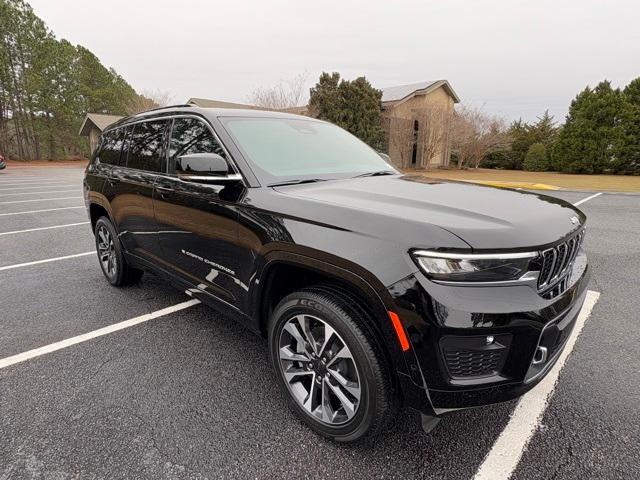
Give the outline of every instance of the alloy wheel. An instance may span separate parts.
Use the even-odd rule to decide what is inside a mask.
[[[297,402],[308,415],[328,425],[339,425],[347,422],[354,417],[359,406],[362,392],[358,369],[351,351],[343,339],[328,323],[317,317],[305,314],[299,314],[287,320],[280,333],[279,346],[279,364],[288,388]]]
[[[98,229],[97,233],[98,239],[97,248],[98,246],[98,255],[104,272],[110,277],[114,277],[117,270],[117,260],[113,237],[107,228],[102,224]]]

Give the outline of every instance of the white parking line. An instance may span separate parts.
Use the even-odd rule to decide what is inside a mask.
[[[9,265],[0,267],[0,271],[8,270],[30,266],[70,259],[90,255],[97,253],[94,251],[90,251],[77,254],[51,258],[18,264]]]
[[[35,202],[50,201],[57,200],[76,199],[80,199],[83,197],[81,196],[74,196],[70,197],[60,197],[41,199],[18,200],[12,201],[0,201],[0,204],[9,204],[24,203]]]
[[[65,183],[72,181],[72,179],[60,179],[62,180],[50,181],[26,182],[18,182],[20,183],[15,182],[0,184],[0,187],[10,186],[11,187],[29,187],[33,186],[46,187],[57,186],[58,184]]]
[[[187,301],[124,321],[64,340],[8,357],[0,359],[0,369],[4,368],[50,353],[102,336],[122,330],[187,308],[191,307],[200,303],[198,299],[192,299]]]
[[[47,188],[54,188],[79,187],[79,185],[77,184],[60,184],[58,185],[46,185],[38,186],[20,187],[4,188],[0,189],[1,192],[9,191],[22,190],[29,190]]]
[[[0,181],[9,181],[23,179],[32,179],[37,180],[54,178],[52,177],[33,175],[10,175],[2,174],[1,178],[0,176]]]
[[[528,444],[538,427],[548,403],[554,391],[559,375],[579,336],[600,294],[599,292],[588,291],[584,304],[578,316],[573,330],[557,362],[544,379],[532,390],[523,396],[515,408],[507,425],[500,435],[483,461],[473,480],[494,480],[509,479],[517,466]]]
[[[0,178],[0,183],[13,182],[25,182],[50,181],[54,181],[63,178],[68,178],[70,179],[76,177],[71,175],[61,175],[57,176],[18,176],[6,177]]]
[[[48,180],[62,178],[72,178],[76,177],[80,178],[82,175],[67,173],[47,175],[21,174],[9,175],[0,173],[0,181],[6,181],[33,180]]]
[[[32,192],[28,192],[12,193],[6,194],[0,193],[0,197],[14,196],[25,195],[46,194],[53,193],[53,194],[60,193],[66,193],[81,192],[77,188],[73,190],[58,190],[48,191]]]
[[[578,206],[588,201],[601,195],[602,195],[602,191],[598,193],[594,194],[579,201],[574,203],[573,205],[576,206]]]
[[[68,224],[43,227],[34,228],[22,230],[5,232],[0,232],[0,236],[8,235],[25,233],[45,230],[63,228],[69,227],[89,224],[91,222],[85,221],[86,222],[81,222]]]
[[[15,179],[11,180],[0,180],[0,186],[5,185],[27,185],[31,184],[50,183],[55,183],[61,181],[57,179],[55,180],[48,179],[50,180],[18,180]],[[73,179],[69,179],[65,181],[69,181]]]
[[[74,206],[70,207],[64,207],[48,209],[37,210],[20,212],[0,213],[0,216],[4,216],[17,215],[26,214],[37,213],[55,211],[60,210],[77,209],[86,208],[83,206]]]

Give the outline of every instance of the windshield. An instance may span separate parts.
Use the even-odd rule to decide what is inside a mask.
[[[261,183],[269,184],[292,180],[317,179],[334,179],[351,177],[362,173],[394,170],[391,166],[383,160],[377,152],[351,134],[332,124],[310,119],[247,117],[224,117],[220,119],[242,153],[251,164]]]

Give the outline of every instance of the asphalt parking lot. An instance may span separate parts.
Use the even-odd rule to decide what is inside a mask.
[[[203,305],[191,306],[140,324],[6,366],[4,359],[184,302],[189,297],[146,274],[137,286],[121,289],[110,288],[100,272],[81,196],[81,167],[24,167],[0,171],[0,478],[83,478],[417,478],[450,479],[473,478],[510,421],[516,402],[451,414],[428,436],[420,430],[416,416],[407,411],[384,437],[358,446],[342,446],[323,440],[304,427],[287,409],[269,365],[266,342]],[[592,268],[591,290],[601,293],[559,375],[558,383],[511,478],[520,479],[549,478],[640,478],[640,229],[640,196],[604,193],[579,205],[589,217],[586,244]],[[552,194],[575,203],[592,195],[584,192],[556,192]]]

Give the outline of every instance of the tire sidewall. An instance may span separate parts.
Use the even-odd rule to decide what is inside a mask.
[[[365,435],[375,420],[376,408],[376,384],[371,366],[367,358],[365,347],[354,333],[351,326],[353,322],[346,313],[327,304],[320,298],[316,299],[309,295],[301,293],[297,293],[289,296],[280,304],[272,314],[269,326],[269,347],[272,363],[277,375],[279,387],[285,395],[291,408],[296,412],[301,419],[317,432],[332,439],[345,442],[357,440]],[[328,425],[317,420],[310,416],[291,394],[280,365],[279,350],[280,334],[285,323],[292,317],[299,314],[308,314],[320,318],[331,326],[347,344],[355,360],[361,386],[361,399],[355,416],[345,424],[334,426]]]

